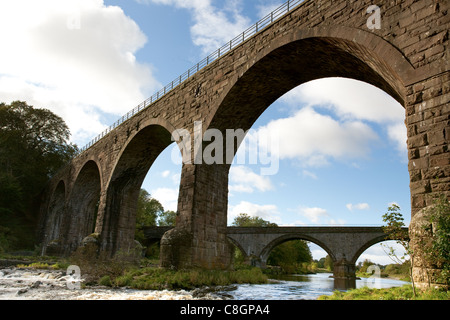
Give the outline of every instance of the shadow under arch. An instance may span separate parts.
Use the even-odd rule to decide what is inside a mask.
[[[169,125],[157,120],[145,122],[137,132],[129,138],[122,150],[115,165],[106,187],[105,204],[103,215],[99,222],[98,230],[101,230],[101,243],[102,249],[112,255],[120,250],[127,251],[135,247],[134,238],[137,206],[137,202],[141,186],[150,168],[156,159],[167,147],[173,143],[172,138],[172,133],[174,129]]]
[[[102,187],[101,172],[99,165],[95,160],[88,160],[81,168],[72,187],[68,196],[67,209],[68,213],[65,224],[67,229],[64,231],[66,235],[66,253],[69,253],[77,248],[83,239],[90,234],[94,232],[95,228],[99,201]]]
[[[43,238],[42,255],[49,254],[54,254],[58,255],[61,248],[56,245],[52,253],[52,249],[48,250],[48,246],[53,242],[58,242],[58,245],[61,241],[61,232],[62,222],[64,218],[65,214],[66,202],[66,185],[64,180],[60,180],[53,191],[52,195],[50,199],[47,211],[46,224],[44,228],[46,231]]]

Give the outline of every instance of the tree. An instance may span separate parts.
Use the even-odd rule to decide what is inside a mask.
[[[160,226],[175,226],[176,218],[176,212],[171,210],[169,210],[161,213],[159,217],[158,224]]]
[[[156,222],[159,215],[161,215],[164,211],[162,204],[157,200],[151,197],[151,196],[145,189],[141,189],[138,198],[137,208],[136,215],[136,226],[135,239],[141,243],[145,243],[145,237],[143,232],[142,227],[151,226],[156,226]]]
[[[402,264],[406,262],[409,255],[410,259],[410,278],[411,278],[414,295],[415,295],[415,287],[412,272],[414,262],[412,252],[413,254],[410,244],[408,231],[405,227],[404,220],[402,215],[400,211],[400,207],[396,204],[392,204],[392,205],[388,207],[388,211],[382,216],[383,220],[387,225],[382,227],[383,231],[387,234],[387,240],[395,240],[399,244],[405,249],[405,253],[402,257],[398,257],[393,247],[387,247],[389,251],[388,254],[389,256],[395,263]]]
[[[267,263],[271,265],[281,266],[284,271],[288,273],[292,273],[297,272],[301,269],[303,263],[308,263],[312,262],[312,255],[308,246],[307,242],[303,240],[292,240],[283,243],[274,248],[271,252],[268,258]]]
[[[150,226],[156,226],[156,222],[158,217],[164,210],[162,204],[156,199],[151,197],[151,196],[145,189],[141,189],[138,199],[136,219],[136,223],[137,227]]]
[[[273,223],[272,223],[261,218],[256,216],[252,217],[245,213],[240,213],[234,220],[232,224],[233,226],[246,227],[277,227],[277,224]]]
[[[29,248],[33,245],[37,214],[36,210],[39,197],[49,178],[53,175],[77,153],[77,147],[69,142],[70,132],[63,119],[46,109],[36,109],[24,102],[15,101],[8,105],[0,102],[0,211],[1,217],[0,222],[4,228],[8,228],[12,238],[18,239],[11,242],[11,248],[25,247]]]

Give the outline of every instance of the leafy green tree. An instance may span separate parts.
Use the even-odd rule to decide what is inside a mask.
[[[175,226],[176,218],[176,212],[171,210],[167,210],[169,211],[163,211],[159,216],[158,225],[161,226]]]
[[[145,243],[145,238],[142,227],[149,226],[156,226],[156,222],[159,215],[161,215],[164,211],[162,204],[157,200],[151,197],[151,196],[145,189],[141,189],[139,194],[137,206],[136,217],[136,226],[135,239],[141,243]]]
[[[240,213],[234,220],[232,224],[232,226],[246,227],[277,227],[277,224],[273,223],[272,223],[261,218],[256,216],[252,217],[245,213]]]
[[[39,109],[31,107],[25,102],[15,101],[8,105],[0,102],[0,224],[9,230],[10,239],[15,239],[9,242],[11,249],[22,247],[31,248],[34,243],[34,238],[37,214],[36,210],[40,195],[49,178],[75,155],[77,151],[77,147],[69,142],[70,132],[63,119],[46,109]]]
[[[156,222],[158,217],[164,210],[162,204],[156,199],[151,197],[151,196],[145,189],[141,189],[138,200],[137,208],[136,223],[138,227],[147,226],[156,226]]]
[[[410,262],[410,276],[412,283],[412,287],[415,296],[415,286],[412,275],[412,269],[414,264],[412,252],[410,245],[408,230],[405,228],[404,219],[400,211],[400,207],[396,204],[392,204],[392,205],[388,207],[388,211],[382,216],[383,221],[387,224],[382,227],[383,231],[387,234],[387,240],[395,240],[399,244],[405,249],[405,253],[402,257],[398,257],[393,247],[387,246],[388,252],[389,257],[396,263],[401,264],[405,263],[409,256]],[[382,246],[387,247],[383,243]]]
[[[333,268],[334,266],[332,258],[328,255],[325,257],[324,264],[324,268],[325,268],[330,271],[333,271]]]
[[[267,261],[268,264],[271,265],[281,266],[286,272],[290,273],[299,272],[304,262],[305,263],[312,263],[312,255],[308,246],[307,242],[303,240],[292,240],[283,243],[274,248],[270,254]]]
[[[425,228],[430,236],[428,241],[422,241],[422,247],[425,257],[430,264],[435,266],[441,270],[438,280],[447,285],[447,288],[450,284],[450,203],[445,195],[440,195],[434,202],[433,206],[427,209],[428,213],[429,225]]]

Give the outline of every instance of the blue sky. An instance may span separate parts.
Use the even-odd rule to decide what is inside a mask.
[[[282,3],[275,0],[195,0],[191,1],[175,0],[17,0],[0,3],[0,39],[9,46],[0,52],[0,101],[8,103],[14,100],[24,100],[36,107],[47,107],[64,118],[72,131],[72,141],[82,146],[121,116]],[[409,178],[407,169],[406,132],[404,125],[404,109],[392,98],[377,88],[351,79],[322,79],[300,86],[287,93],[268,108],[252,127],[255,136],[274,135],[280,140],[278,150],[270,150],[278,160],[278,171],[271,175],[263,175],[259,164],[233,164],[230,171],[229,192],[229,222],[242,211],[283,225],[382,225],[382,215],[391,203],[400,204],[407,226],[410,218]],[[181,164],[174,163],[171,146],[158,157],[142,185],[169,210],[176,210]],[[363,257],[388,263],[375,247]]]

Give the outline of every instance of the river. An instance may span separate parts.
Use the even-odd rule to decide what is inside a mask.
[[[5,268],[0,270],[0,300],[220,300],[224,299],[243,300],[315,300],[321,295],[330,295],[334,290],[334,280],[330,277],[331,273],[322,273],[307,275],[292,275],[272,280],[270,284],[254,285],[242,284],[216,288],[205,288],[189,291],[182,290],[178,291],[171,291],[167,290],[157,291],[125,289],[126,288],[114,289],[106,287],[90,287],[86,289],[68,289],[68,277],[64,271],[34,270],[15,268]],[[369,278],[356,281],[356,288],[365,286],[379,288],[401,286],[408,282],[383,278]]]

